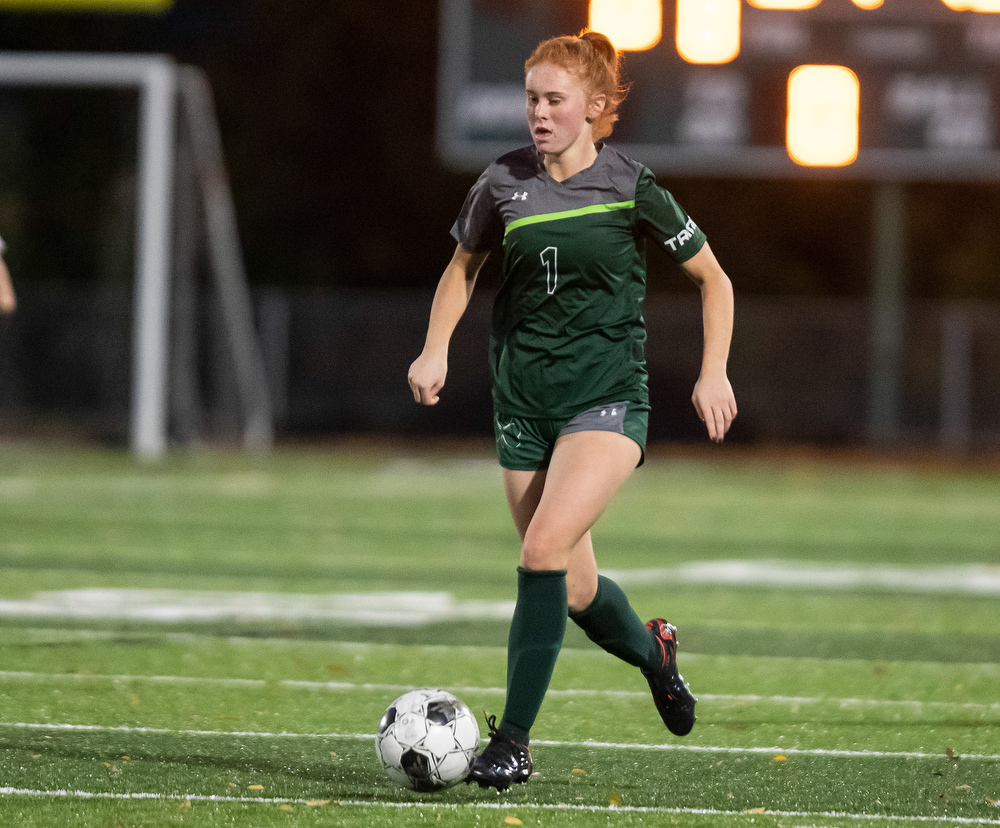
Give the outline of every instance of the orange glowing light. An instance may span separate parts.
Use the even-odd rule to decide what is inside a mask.
[[[819,4],[822,0],[748,0],[749,5],[760,9],[777,10],[805,10],[813,8]]]
[[[589,11],[589,28],[607,35],[618,50],[629,51],[641,51],[654,47],[662,38],[662,26],[663,12],[661,0],[590,0]]]
[[[686,62],[698,64],[721,64],[730,62],[739,55],[740,45],[741,0],[677,0],[676,42],[678,53]]]
[[[884,0],[853,0],[854,4],[860,8],[866,10],[872,10],[878,8],[883,4]]]
[[[1000,12],[1000,0],[941,0],[949,8],[956,11],[969,11],[987,13],[995,13]]]
[[[786,142],[788,153],[797,164],[808,166],[843,166],[857,159],[859,132],[860,84],[854,72],[847,67],[826,65],[803,65],[792,71],[788,83],[788,112]]]

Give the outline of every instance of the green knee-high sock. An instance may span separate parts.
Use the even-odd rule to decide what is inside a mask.
[[[569,616],[586,634],[591,640],[608,652],[635,666],[651,668],[659,665],[659,653],[653,633],[646,628],[631,606],[626,595],[615,582],[604,576],[598,576],[598,588],[595,598],[587,608],[578,612],[570,612]]]
[[[524,744],[528,744],[528,736],[544,698],[562,642],[567,622],[566,570],[535,571],[519,567],[517,599],[509,633],[507,671],[507,696],[503,715],[499,728],[506,736]]]

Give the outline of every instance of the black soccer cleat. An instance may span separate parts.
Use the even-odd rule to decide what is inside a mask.
[[[529,748],[503,735],[495,726],[496,716],[487,716],[490,735],[490,743],[476,758],[465,781],[469,783],[477,782],[482,789],[493,787],[500,791],[506,791],[513,783],[524,783],[531,777],[532,765]]]
[[[655,705],[664,723],[673,734],[680,736],[688,734],[692,729],[696,720],[694,709],[696,701],[678,671],[676,661],[677,640],[675,627],[661,619],[653,619],[646,624],[647,629],[652,630],[661,651],[662,661],[660,667],[651,670],[641,669],[650,687]]]

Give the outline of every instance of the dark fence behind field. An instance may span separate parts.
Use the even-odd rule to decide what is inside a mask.
[[[870,420],[872,330],[870,304],[861,299],[739,297],[730,371],[740,410],[731,440],[746,443],[803,442],[835,445],[881,442],[965,450],[1000,446],[1000,305],[910,302],[905,311],[899,365],[896,422],[892,433],[873,435]],[[431,292],[300,292],[264,289],[255,292],[257,320],[269,373],[279,436],[309,438],[349,435],[490,436],[491,417],[486,357],[491,295],[478,291],[452,342],[448,383],[438,407],[421,409],[413,401],[406,383],[407,368],[422,346]],[[16,316],[0,320],[0,429],[25,436],[69,429],[87,438],[125,444],[129,425],[132,332],[131,299],[127,292],[49,284],[24,286]],[[703,438],[689,398],[700,362],[701,322],[698,294],[652,295],[647,302],[648,360],[652,398],[651,439],[685,441]],[[189,333],[184,360],[173,359],[171,387],[171,432],[176,441],[226,439],[238,430],[232,368],[213,302],[205,296],[192,342]]]

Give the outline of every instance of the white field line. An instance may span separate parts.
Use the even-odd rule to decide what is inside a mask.
[[[227,621],[252,622],[294,622],[356,624],[379,627],[412,627],[450,620],[475,619],[510,620],[514,607],[514,600],[492,601],[459,599],[446,592],[396,591],[350,594],[320,594],[193,590],[88,588],[39,592],[26,599],[0,599],[0,617],[143,621],[166,624],[187,623],[212,624]]]
[[[416,685],[288,680],[270,681],[263,679],[196,677],[152,675],[153,676],[76,673],[46,673],[26,671],[0,671],[0,680],[47,681],[105,681],[121,683],[145,682],[167,684],[202,684],[226,687],[282,687],[317,691],[348,692],[352,691],[402,693],[420,688]],[[1000,702],[987,704],[912,700],[881,700],[875,699],[739,694],[698,694],[697,700],[710,702],[749,704],[810,705],[830,705],[843,708],[852,707],[886,708],[901,707],[916,710],[924,708],[978,712],[1000,712]],[[628,698],[647,698],[649,691],[636,691],[597,689],[570,689],[548,689],[547,697],[564,698],[585,697]],[[505,695],[505,688],[447,685],[447,689],[462,693],[481,695]]]
[[[285,621],[323,623],[354,624],[382,627],[414,627],[443,621],[479,619],[509,620],[513,614],[514,600],[458,599],[449,592],[395,591],[388,592],[311,594],[201,590],[89,588],[38,592],[28,598],[0,598],[0,617],[134,620],[159,623],[217,623],[222,621],[261,622]],[[605,571],[622,585],[689,584],[766,587],[777,589],[875,590],[906,593],[1000,596],[1000,566],[987,564],[921,567],[861,566],[850,564],[820,564],[791,560],[693,562],[672,567]]]
[[[618,743],[592,740],[576,741],[548,740],[532,740],[533,745],[595,749],[659,751],[724,754],[817,756],[821,757],[848,758],[954,760],[945,754],[921,752],[791,748],[785,747],[745,747],[675,744]],[[88,724],[19,722],[0,722],[0,728],[62,732],[117,733],[147,735],[280,739],[332,739],[374,741],[375,733],[305,733],[287,732],[194,730],[131,726],[111,726]],[[963,754],[955,754],[957,759],[995,761],[1000,760],[1000,754]]]
[[[941,566],[915,566],[907,567],[837,563],[820,564],[795,560],[775,559],[771,560],[730,560],[693,562],[673,567],[624,570],[608,570],[604,573],[626,586],[662,583],[677,583],[740,586],[761,586],[773,588],[851,590],[874,589],[897,592],[1000,595],[1000,567],[995,564],[976,564]]]
[[[520,802],[516,804],[497,802],[454,803],[429,801],[403,802],[355,800],[331,800],[186,794],[166,794],[151,792],[118,793],[60,789],[53,790],[0,787],[0,795],[96,800],[135,801],[198,802],[225,804],[299,805],[318,807],[343,807],[448,811],[559,811],[616,814],[650,814],[730,817],[768,815],[786,818],[825,819],[843,819],[876,822],[935,823],[959,825],[1000,825],[1000,820],[960,817],[878,814],[861,814],[827,811],[796,811],[774,810],[731,811],[718,809],[609,805],[605,806]]]

